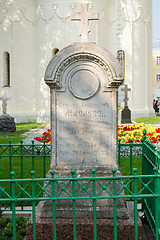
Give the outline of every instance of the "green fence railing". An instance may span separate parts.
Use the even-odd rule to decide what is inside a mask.
[[[51,146],[48,144],[42,143],[44,144],[38,144],[34,141],[31,142],[31,144],[24,144],[23,141],[20,141],[20,144],[13,144],[10,140],[8,144],[1,144],[0,147],[0,179],[8,179],[10,176],[10,172],[14,171],[15,172],[18,179],[30,178],[30,170],[34,170],[38,173],[37,177],[41,178],[45,178],[47,173],[50,168],[50,160]],[[21,200],[20,205],[20,207],[19,211],[24,211],[24,207],[25,201],[24,204]],[[12,208],[7,205],[8,209],[6,210],[10,211],[11,209]],[[21,182],[21,186],[23,189],[23,182]],[[4,205],[0,204],[0,211],[2,206]],[[23,196],[23,192],[21,195]]]
[[[41,160],[41,164],[43,168],[42,173],[44,174],[40,177],[45,177],[46,175],[46,158],[50,158],[51,150],[51,146],[48,144],[42,143],[44,144],[38,144],[34,142],[33,140],[31,144],[24,144],[23,141],[20,141],[20,144],[13,144],[10,140],[8,144],[1,144],[0,147],[0,157],[1,161],[0,164],[2,164],[4,159],[5,163],[5,166],[7,166],[7,162],[9,167],[8,169],[6,168],[5,172],[9,175],[10,172],[14,170],[15,165],[17,164],[16,160],[20,161],[19,162],[19,167],[21,170],[21,174],[20,178],[23,179],[24,171],[24,161],[26,160],[31,163],[29,170],[35,170],[35,162]],[[0,172],[0,177],[2,178],[3,176],[1,172],[2,167],[1,165]]]
[[[76,202],[78,200],[84,201],[88,199],[92,200],[93,216],[93,222],[94,240],[98,238],[97,226],[96,211],[97,200],[113,199],[114,236],[114,240],[118,240],[117,225],[117,201],[120,199],[134,199],[134,222],[135,228],[134,232],[135,240],[138,240],[139,233],[138,232],[138,225],[137,202],[139,198],[144,200],[151,199],[155,199],[155,210],[156,210],[160,196],[159,185],[159,180],[160,176],[157,168],[154,168],[154,175],[137,175],[137,169],[133,169],[133,175],[129,176],[117,176],[115,168],[112,171],[112,177],[96,177],[96,170],[92,170],[92,176],[83,178],[76,177],[76,171],[72,169],[70,178],[55,178],[55,171],[51,171],[51,178],[39,179],[35,179],[35,172],[31,171],[31,179],[15,179],[14,172],[11,172],[11,179],[5,180],[0,180],[1,187],[0,188],[0,203],[7,202],[11,203],[12,209],[13,235],[13,239],[16,240],[16,202],[21,201],[30,201],[32,204],[32,218],[33,236],[33,240],[36,240],[36,202],[43,201],[52,201],[53,229],[53,239],[57,240],[56,229],[56,202],[59,201],[72,200],[73,216],[73,239],[77,240],[76,225],[76,211],[77,213]],[[153,231],[155,235],[155,239],[159,240],[159,220],[160,218],[158,210],[155,216],[155,223]],[[130,182],[133,182],[133,191],[129,189]],[[141,189],[137,190],[137,183],[141,182]],[[52,188],[52,191],[48,191],[48,187],[50,184]],[[98,192],[97,190],[97,185],[102,187]],[[43,186],[39,183],[45,181],[46,184]],[[151,185],[155,185],[155,189],[152,189]],[[56,186],[58,186],[59,192],[56,191]],[[112,184],[112,190],[108,185]],[[31,191],[27,190],[30,185]],[[21,182],[23,182],[23,189],[21,186]],[[121,194],[125,190],[125,195]],[[142,182],[144,178],[146,182]],[[117,192],[117,184],[119,189]],[[11,191],[8,191],[10,187]],[[23,192],[23,198],[21,195]]]
[[[12,144],[10,140],[8,144],[4,144],[0,145],[0,178],[3,180],[0,180],[0,211],[2,211],[2,207],[10,206],[7,210],[12,210],[17,206],[21,206],[20,210],[24,210],[23,206],[26,204],[33,205],[32,200],[33,188],[28,174],[31,170],[37,172],[37,179],[33,181],[35,185],[35,195],[34,202],[35,206],[39,201],[46,199],[43,195],[45,191],[44,185],[44,181],[52,181],[45,178],[47,172],[50,168],[50,151],[51,153],[50,145],[46,144],[36,144],[33,140],[31,145],[24,145],[22,140],[20,144]],[[118,158],[120,166],[121,164],[121,158],[125,157],[129,157],[130,167],[130,175],[121,177],[125,182],[124,188],[125,194],[125,199],[134,200],[134,202],[143,200],[142,203],[143,210],[145,213],[155,236],[157,235],[160,227],[160,201],[159,203],[160,198],[159,194],[160,188],[159,178],[160,162],[160,151],[155,146],[145,139],[146,133],[144,130],[144,137],[142,142],[138,144],[128,143],[130,144],[124,144],[118,143]],[[135,156],[141,156],[142,160],[142,174],[139,174],[136,178],[138,195],[134,194],[135,189],[133,171],[133,160]],[[12,185],[8,178],[11,171],[15,171],[17,180],[14,180],[15,184],[15,197],[16,195],[15,206],[12,204],[11,198],[12,192]],[[116,199],[121,196],[114,197],[113,194],[109,197]],[[76,199],[74,199],[74,205],[76,207]],[[159,170],[155,175],[155,169]],[[74,206],[74,213],[77,210]],[[39,172],[39,166],[42,167]],[[93,201],[95,206],[96,201]],[[154,182],[153,179],[157,179]],[[54,199],[55,202],[58,199]]]
[[[152,181],[151,177],[150,176],[150,181],[148,181],[150,175],[154,174],[155,172],[155,168],[158,169],[158,173],[160,173],[160,150],[157,149],[156,145],[153,144],[147,140],[146,139],[146,130],[143,130],[143,138],[142,142],[138,144],[134,144],[131,142],[128,144],[121,144],[119,140],[118,149],[118,159],[120,167],[121,165],[121,159],[122,157],[129,158],[130,162],[129,166],[130,170],[130,175],[132,174],[133,162],[133,158],[136,156],[141,156],[142,158],[142,180],[144,184],[144,194],[148,194],[148,189],[147,187],[149,183],[150,187],[150,191],[155,192],[159,192],[160,190],[160,178],[157,178],[157,183],[153,182]],[[146,198],[142,198],[142,209],[144,212],[151,227],[153,232],[157,232],[158,235],[158,230],[155,230],[155,228],[160,229],[160,217],[156,217],[160,215],[160,198],[158,197],[152,198],[154,197],[150,197]],[[129,189],[132,190],[133,186],[131,182],[130,185]],[[148,176],[147,178],[145,177]]]
[[[154,174],[154,172],[155,166],[158,170],[158,173],[160,173],[160,150],[157,149],[155,145],[151,144],[150,142],[146,140],[143,144],[142,166],[142,169],[143,181],[145,185],[145,187],[148,183],[148,178],[144,177],[147,175]],[[156,197],[158,198],[151,198],[143,199],[142,204],[143,207],[142,207],[145,214],[153,231],[154,231],[155,226],[158,228],[160,228],[160,217],[157,217],[157,215],[160,216],[160,198]],[[160,178],[157,178],[157,182],[156,184],[153,182],[150,183],[150,189],[154,192],[159,192],[160,190]],[[147,186],[144,191],[145,194],[149,192],[148,191]],[[157,222],[159,224],[156,224],[156,220]]]

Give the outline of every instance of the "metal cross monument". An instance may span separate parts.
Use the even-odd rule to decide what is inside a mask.
[[[123,90],[125,94],[124,103],[124,107],[128,107],[128,101],[129,99],[127,95],[128,91],[131,91],[131,88],[128,88],[127,84],[126,84],[123,86],[125,87],[121,89],[122,92]]]
[[[2,110],[3,114],[7,114],[7,101],[11,99],[12,98],[8,98],[6,95],[2,95],[4,96],[0,97],[0,99],[2,102]]]
[[[76,12],[71,14],[71,20],[77,20],[81,21],[80,34],[81,38],[81,42],[88,42],[88,34],[90,31],[90,29],[88,21],[91,20],[98,20],[98,13],[96,12],[88,12],[88,4],[81,4],[81,12]]]

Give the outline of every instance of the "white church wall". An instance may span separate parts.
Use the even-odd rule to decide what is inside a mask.
[[[152,77],[151,73],[152,57],[152,27],[151,29],[152,21],[152,0],[136,1],[126,0],[128,1],[123,1],[121,6],[123,9],[122,13],[123,27],[123,35],[121,43],[122,48],[125,52],[126,59],[125,64],[125,81],[131,89],[131,92],[128,93],[129,99],[129,106],[131,110],[132,114],[132,118],[143,116],[148,116],[153,114],[152,105],[152,92],[151,81]]]
[[[82,9],[80,4],[89,2],[89,11],[97,11],[99,14],[99,20],[89,21],[91,32],[89,35],[89,41],[95,42],[99,45],[111,51],[115,56],[118,50],[124,50],[125,54],[125,81],[132,90],[129,94],[129,106],[132,112],[132,117],[143,115],[148,115],[152,113],[151,73],[152,47],[152,38],[151,40],[152,30],[151,26],[152,20],[151,18],[152,0],[137,0],[133,1],[129,0],[98,0],[88,1],[78,0],[74,1],[70,0],[15,0],[12,3],[7,0],[0,0],[0,35],[2,36],[0,40],[0,65],[2,66],[3,59],[2,56],[4,51],[9,51],[11,58],[11,87],[3,87],[3,71],[0,72],[0,93],[6,92],[11,99],[8,103],[8,112],[15,117],[16,121],[49,121],[49,88],[44,82],[44,74],[46,67],[52,56],[52,50],[55,48],[61,49],[75,42],[79,42],[81,38],[79,35],[80,21],[71,21],[70,16],[71,12],[78,12]],[[2,9],[8,8],[8,13]]]

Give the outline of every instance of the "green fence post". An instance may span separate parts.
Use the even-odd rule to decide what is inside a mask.
[[[146,129],[143,129],[143,133],[142,146],[142,173],[143,175],[144,161],[144,151],[146,136],[147,132]]]
[[[158,197],[155,197],[155,206],[154,204],[155,208],[155,240],[159,240],[159,209],[158,209],[159,207],[158,200],[159,202]],[[158,194],[159,190],[158,191],[159,185],[158,187],[159,183],[158,169],[156,166],[154,169],[154,175],[156,176],[155,181],[155,194]]]
[[[9,162],[10,168],[9,172],[11,173],[12,171],[12,151],[11,147],[12,149],[11,140],[9,140]],[[10,209],[12,209],[12,205],[10,201]],[[10,190],[10,194],[13,194],[11,192],[11,188]]]
[[[46,163],[46,159],[45,155],[46,157],[45,150],[46,145],[44,141],[43,146],[43,173],[44,171],[43,175],[45,179],[46,171],[46,167],[45,169]]]
[[[1,155],[0,157],[0,181],[1,179]],[[0,216],[2,212],[1,207],[1,200],[0,203]],[[1,197],[1,189],[0,191],[0,199]],[[1,180],[0,182],[0,188],[1,186]]]
[[[116,198],[114,198],[116,195],[116,179],[114,179],[116,176],[117,169],[116,171],[116,169],[112,169],[113,176],[113,207],[114,221],[114,240],[117,240],[117,213],[116,202]]]
[[[56,240],[57,239],[56,228],[56,200],[54,199],[52,199],[52,208],[53,222],[53,240]],[[52,176],[52,197],[55,198],[55,176],[54,178],[55,171],[51,170],[53,171],[50,171],[50,172]]]
[[[136,198],[137,194],[137,178],[134,178],[134,226],[135,236],[135,240],[138,240],[138,220],[137,205],[137,196]],[[137,168],[134,168],[133,170],[134,176],[137,176]]]
[[[34,152],[35,144],[34,145],[34,140],[32,140],[32,170],[34,170],[34,154],[35,156]]]
[[[77,200],[73,199],[73,239],[76,240],[76,201]],[[71,170],[72,178],[72,195],[74,199],[76,197],[76,193],[75,180],[75,176],[76,170]]]
[[[10,169],[10,173],[12,170],[12,147],[11,140],[9,140],[9,155]]]
[[[130,149],[130,177],[132,174],[132,139],[128,140],[130,141],[129,145]],[[130,191],[132,191],[132,181],[130,184]]]
[[[121,140],[119,138],[118,141],[118,161],[119,167],[121,163],[120,162],[120,144]]]
[[[23,179],[23,140],[21,140],[20,143],[20,148],[21,162],[21,179]],[[21,210],[23,210],[23,200],[21,203]],[[23,189],[23,181],[21,181],[21,186]],[[21,196],[23,199],[23,193],[22,191]]]
[[[33,240],[36,240],[36,219],[35,204],[35,199],[34,201],[35,197],[35,183],[34,179],[35,171],[32,170],[31,173],[31,177],[32,181],[31,179],[32,187],[32,215],[33,229]]]
[[[11,196],[12,200],[11,202],[12,212],[12,216],[13,232],[13,240],[16,240],[16,219],[15,204],[15,184],[14,177],[15,173],[14,172],[10,172],[11,184]]]
[[[145,172],[145,161],[144,156],[145,148],[144,150],[145,146],[146,136],[147,132],[146,129],[143,129],[143,133],[142,146],[142,175],[143,175],[147,174]],[[144,202],[144,198],[142,198],[142,212],[144,210],[145,206]],[[145,182],[145,178],[141,178],[143,179],[141,180]]]
[[[96,180],[94,179],[95,177],[96,171],[94,168],[92,171],[92,175],[93,181],[92,179],[93,185],[93,224],[94,236],[94,240],[97,240],[97,230],[96,215]]]

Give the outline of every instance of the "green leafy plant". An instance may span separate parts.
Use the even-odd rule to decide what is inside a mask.
[[[4,227],[6,224],[6,223],[5,219],[0,219],[0,227]]]
[[[5,217],[7,218],[0,219],[0,240],[10,240],[8,239],[12,240],[13,238],[12,233],[13,235],[13,228],[12,219],[9,217]],[[22,216],[17,216],[16,221],[16,239],[19,240],[23,240],[25,235],[26,235],[26,224],[28,220],[29,219],[27,219]]]
[[[5,229],[4,229],[3,233],[7,236],[11,236],[13,232],[12,228],[5,227],[7,228]]]
[[[8,238],[6,236],[2,235],[1,237],[0,235],[0,240],[8,240]]]
[[[19,231],[19,233],[21,236],[25,236],[26,234],[26,229],[25,228],[21,228]]]

